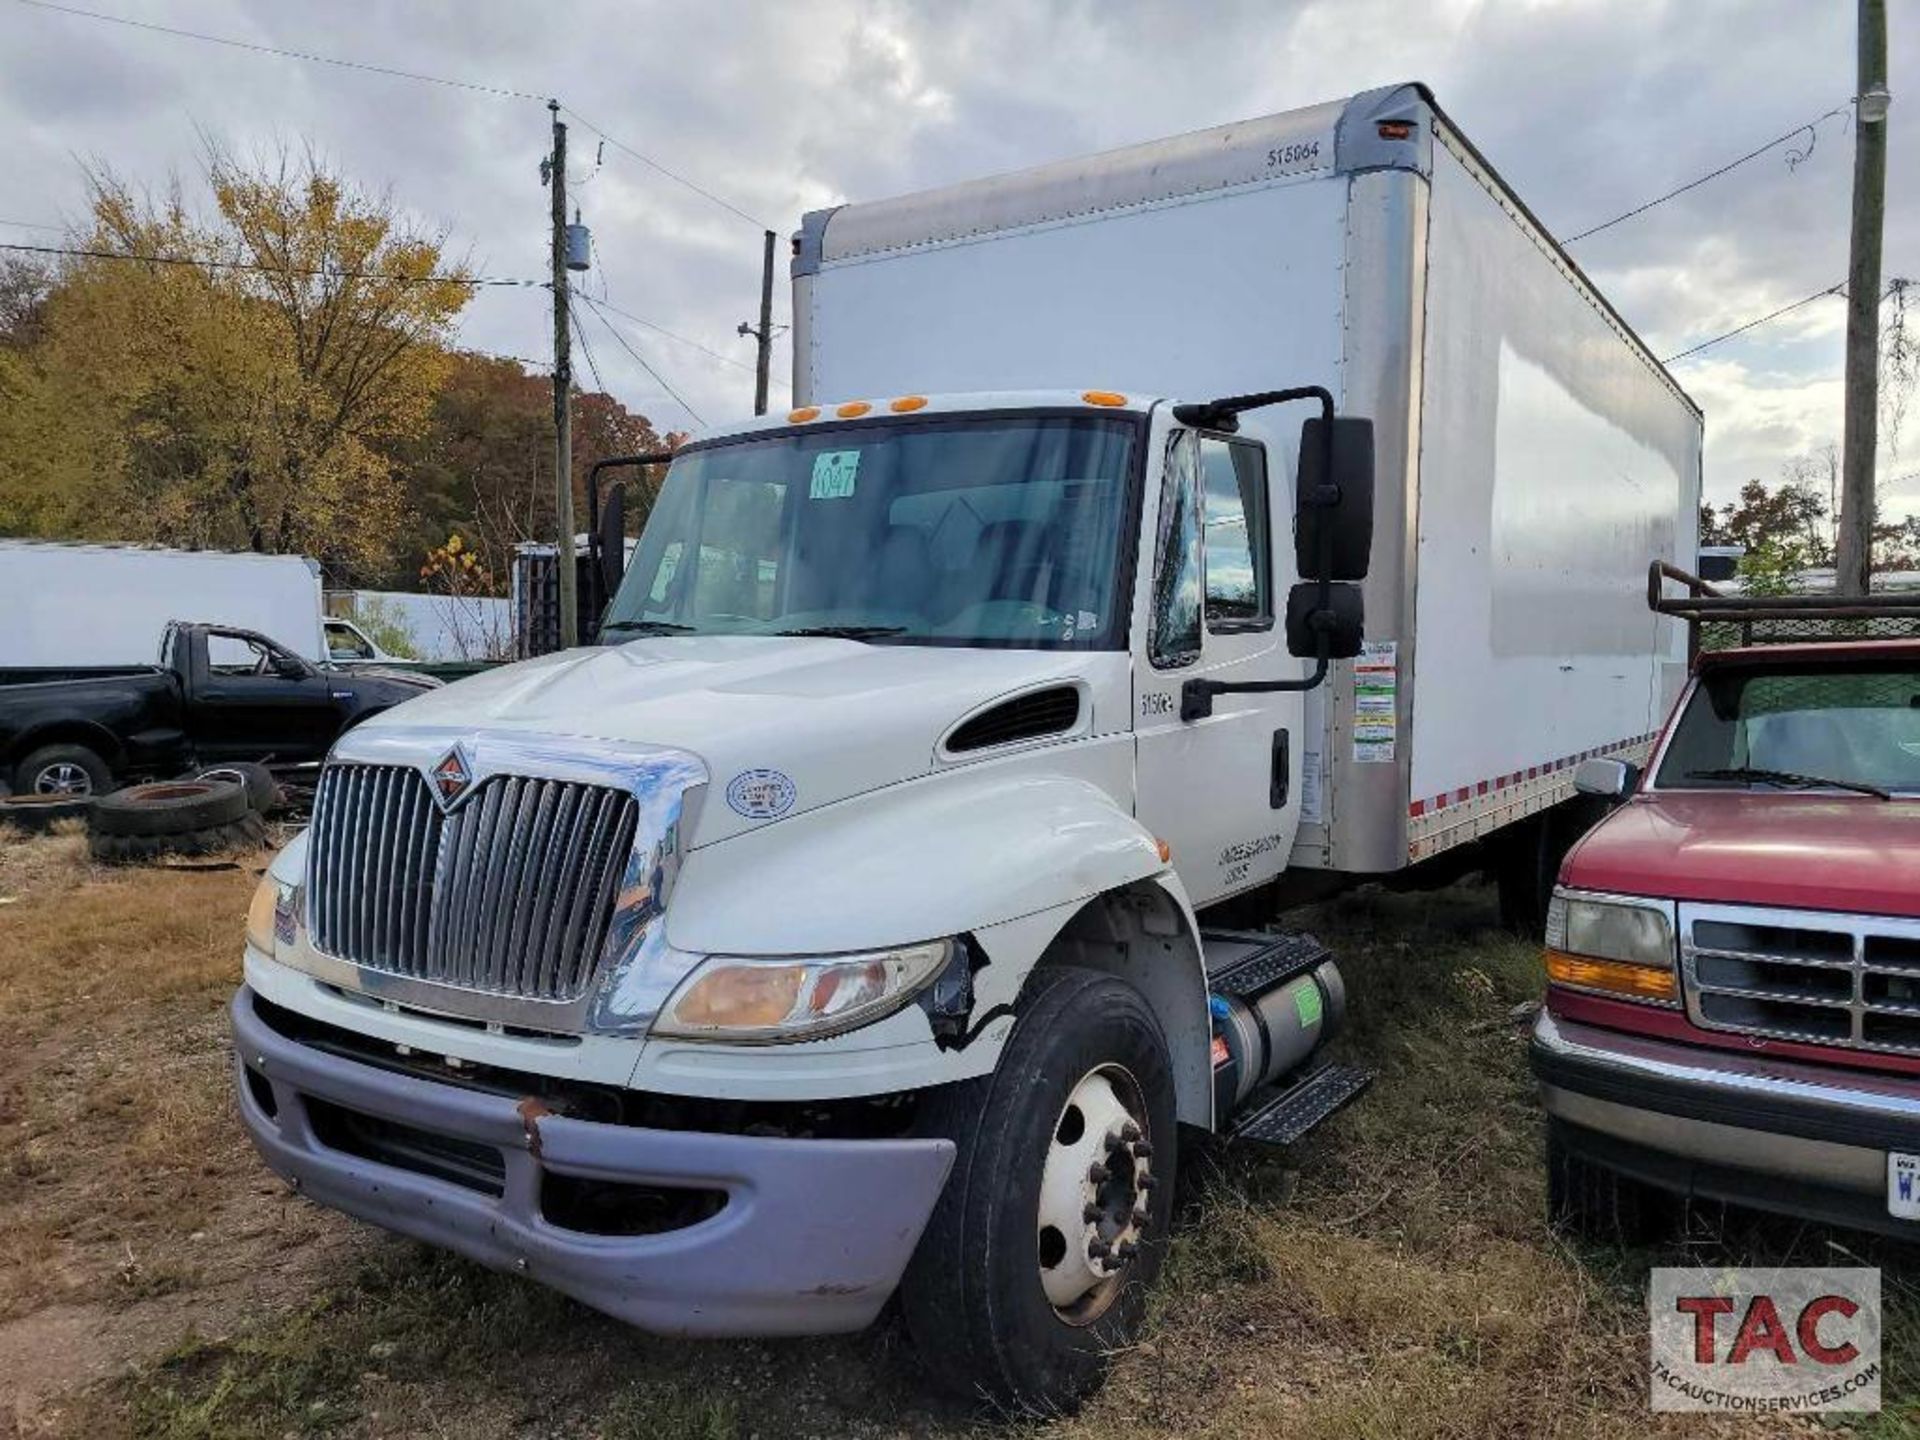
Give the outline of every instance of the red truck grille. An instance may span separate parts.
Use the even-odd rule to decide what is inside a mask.
[[[1920,921],[1730,906],[1682,905],[1680,909],[1682,974],[1688,1015],[1702,1028],[1867,1050],[1920,1054]]]

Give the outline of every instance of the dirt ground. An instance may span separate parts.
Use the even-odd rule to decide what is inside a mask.
[[[1523,1029],[1540,981],[1535,950],[1496,933],[1490,894],[1471,885],[1414,897],[1363,893],[1302,918],[1340,953],[1355,1003],[1344,1050],[1381,1072],[1372,1092],[1303,1148],[1283,1156],[1233,1155],[1197,1168],[1149,1334],[1078,1417],[1018,1422],[928,1395],[897,1319],[856,1337],[816,1342],[690,1344],[645,1337],[517,1279],[494,1275],[320,1210],[290,1195],[254,1160],[229,1109],[226,1021],[246,903],[264,856],[213,869],[97,870],[70,836],[0,839],[0,1368],[0,1436],[689,1437],[705,1440],[793,1437],[1284,1437],[1920,1434],[1920,1306],[1904,1256],[1859,1237],[1720,1215],[1691,1215],[1684,1239],[1648,1254],[1569,1248],[1544,1227],[1539,1121],[1525,1072]],[[1887,1411],[1851,1428],[1795,1422],[1657,1427],[1646,1409],[1644,1287],[1649,1264],[1878,1263],[1888,1301]]]

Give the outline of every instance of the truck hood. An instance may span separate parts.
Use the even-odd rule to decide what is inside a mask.
[[[579,649],[507,666],[423,693],[394,714],[373,719],[361,730],[450,727],[477,732],[522,732],[674,748],[696,756],[707,766],[712,792],[700,806],[691,842],[695,847],[956,763],[937,758],[938,741],[958,720],[995,698],[1046,683],[1076,681],[1095,663],[1125,658],[1084,652],[887,646],[824,637],[690,637],[647,638],[616,647]]]
[[[1755,790],[1714,792],[1658,792],[1636,796],[1588,834],[1569,855],[1563,874],[1567,883],[1586,889],[1705,902],[1746,904],[1888,916],[1920,917],[1920,888],[1914,856],[1920,853],[1920,799],[1879,800],[1870,796],[1802,794]]]

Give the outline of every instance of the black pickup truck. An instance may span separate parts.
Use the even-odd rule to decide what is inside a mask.
[[[212,625],[173,622],[164,630],[159,665],[63,669],[43,667],[0,669],[0,772],[17,795],[96,794],[124,781],[177,774],[193,766],[239,760],[259,761],[282,770],[317,763],[344,729],[441,683],[431,677],[398,672],[316,666],[257,632]]]

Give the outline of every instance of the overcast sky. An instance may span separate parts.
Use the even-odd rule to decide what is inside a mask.
[[[101,13],[559,98],[597,126],[782,233],[811,207],[890,195],[1277,111],[1396,81],[1421,79],[1551,229],[1574,234],[1847,103],[1854,89],[1853,5],[1845,0],[1287,0],[926,3],[577,0],[562,6],[468,0],[303,5],[235,0],[73,0]],[[350,177],[391,191],[486,274],[540,279],[546,269],[547,203],[536,169],[549,141],[542,104],[216,46],[0,0],[0,240],[43,241],[84,213],[83,160],[101,160],[135,182],[195,174],[202,131],[240,150],[285,139],[314,143]],[[1819,123],[1810,156],[1790,169],[1784,148],[1574,247],[1574,253],[1658,355],[1668,355],[1845,278],[1852,133],[1844,116]],[[757,306],[760,229],[609,145],[574,123],[571,175],[599,252],[585,292],[749,366],[753,347],[733,331]],[[1839,437],[1845,301],[1832,297],[1674,366],[1706,414],[1708,497],[1726,499],[1746,478],[1778,479],[1783,461]],[[1919,15],[1894,4],[1887,276],[1920,276],[1920,196],[1903,178],[1920,173]],[[618,318],[626,339],[708,423],[750,410],[751,374]],[[465,344],[543,360],[551,352],[549,300],[540,290],[483,290],[463,321]],[[585,338],[610,390],[664,428],[687,427],[686,413],[590,318]],[[1895,508],[1920,510],[1920,396],[1896,451],[1882,443],[1882,477],[1901,477]],[[785,318],[784,252],[775,316]]]

